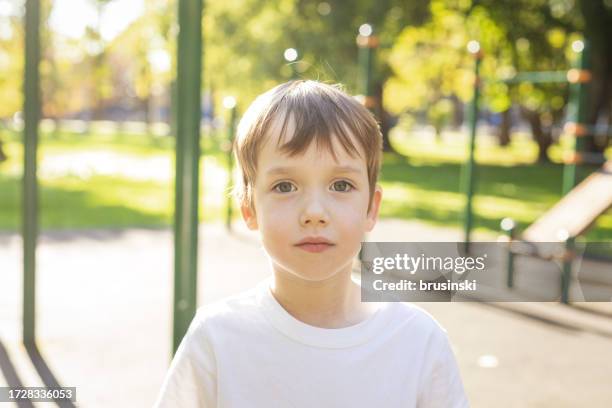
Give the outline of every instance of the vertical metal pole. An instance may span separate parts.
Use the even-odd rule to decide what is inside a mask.
[[[289,64],[292,72],[291,76],[291,80],[295,80],[299,79],[299,76],[297,71],[295,62],[292,62]]]
[[[507,234],[508,241],[507,252],[506,267],[507,265],[507,288],[513,288],[514,284],[514,258],[515,256],[512,249],[513,244],[516,234],[516,223],[510,218],[504,218],[501,223],[502,230]]]
[[[373,73],[374,51],[378,46],[379,42],[378,37],[374,35],[372,26],[368,24],[363,24],[359,29],[359,34],[356,41],[359,48],[359,63],[362,73],[362,78],[361,91],[364,97],[364,106],[371,110],[377,105],[373,94],[372,77]]]
[[[479,98],[480,78],[479,74],[482,55],[480,51],[480,46],[478,45],[473,52],[475,60],[474,77],[474,86],[473,99],[470,108],[470,124],[469,156],[465,168],[465,176],[464,174],[465,186],[466,202],[464,224],[464,230],[465,252],[469,253],[471,237],[471,233],[473,222],[473,212],[472,205],[474,189],[474,182],[476,167],[474,155],[475,151],[476,133],[479,108]]]
[[[198,225],[199,162],[200,150],[201,88],[202,46],[202,0],[179,0],[178,7],[179,30],[178,39],[177,80],[176,161],[174,237],[175,241],[174,264],[175,272],[173,338],[173,352],[177,349],[195,313],[197,305],[197,259]]]
[[[363,95],[363,104],[372,114],[376,115],[375,109],[376,107],[376,100],[373,94],[372,81],[373,50],[378,47],[379,41],[377,36],[373,35],[373,27],[369,24],[365,23],[360,26],[356,40],[359,49],[358,62],[361,72],[361,91]],[[358,254],[359,261],[363,261],[363,247]]]
[[[24,264],[23,287],[23,344],[33,344],[35,340],[35,282],[36,260],[36,246],[38,230],[38,197],[37,174],[37,157],[38,129],[40,114],[39,66],[40,56],[40,40],[39,36],[40,16],[40,5],[39,0],[27,0],[25,14],[25,68],[24,91],[24,162],[23,185],[23,260]]]
[[[367,98],[371,97],[372,95],[371,77],[372,73],[372,48],[368,46],[360,47],[360,63],[362,71],[362,89],[363,95]]]
[[[571,276],[571,272],[573,260],[574,248],[574,237],[568,237],[565,242],[565,258],[563,264],[561,279],[561,302],[565,304],[569,304],[569,292]]]
[[[291,80],[295,80],[299,79],[298,73],[296,67],[296,61],[298,57],[298,51],[294,48],[287,48],[284,52],[284,58],[291,70]]]
[[[580,161],[580,156],[585,147],[585,139],[588,134],[586,125],[587,109],[588,83],[590,79],[590,75],[587,71],[589,67],[589,43],[585,40],[582,44],[582,50],[578,52],[577,58],[574,63],[574,71],[576,74],[573,79],[568,73],[568,78],[570,81],[569,114],[570,122],[574,122],[570,132],[574,138],[573,142],[573,151],[569,159],[565,162],[563,177],[563,194],[566,194],[576,186],[578,175],[578,165]]]
[[[228,185],[228,193],[230,188],[232,184],[233,158],[233,144],[235,127],[236,113],[236,107],[235,105],[230,108],[230,117],[227,129],[228,152],[227,159]],[[226,228],[231,231],[232,211],[232,198],[231,194],[228,194],[227,199]]]

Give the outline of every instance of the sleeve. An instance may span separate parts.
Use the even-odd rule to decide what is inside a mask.
[[[469,403],[465,393],[459,369],[446,332],[442,329],[438,328],[433,336],[426,365],[425,374],[422,380],[418,401],[417,408],[469,408]]]
[[[216,408],[216,364],[214,355],[199,310],[190,325],[186,334],[182,340],[172,361],[163,383],[157,400],[154,406],[156,408],[173,408],[177,407],[186,408]]]

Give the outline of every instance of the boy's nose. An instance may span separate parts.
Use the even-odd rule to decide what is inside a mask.
[[[317,199],[311,199],[304,208],[300,216],[300,224],[303,226],[323,226],[329,224],[329,217],[323,206],[321,204]]]

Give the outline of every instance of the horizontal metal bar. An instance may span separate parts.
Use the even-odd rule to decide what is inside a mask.
[[[525,82],[536,83],[568,83],[567,71],[543,71],[541,72],[521,72],[510,78],[500,81],[509,84]]]
[[[603,153],[593,152],[568,152],[563,156],[563,160],[565,164],[580,164],[597,165],[601,165],[607,162],[608,160]]]

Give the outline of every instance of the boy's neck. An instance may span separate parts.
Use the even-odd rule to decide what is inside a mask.
[[[366,303],[361,303],[360,288],[351,278],[351,270],[350,266],[325,281],[310,281],[304,280],[288,272],[275,269],[271,291],[275,298],[284,309],[295,318],[309,325],[322,328],[339,328],[351,326],[362,322],[372,314],[374,309]]]

